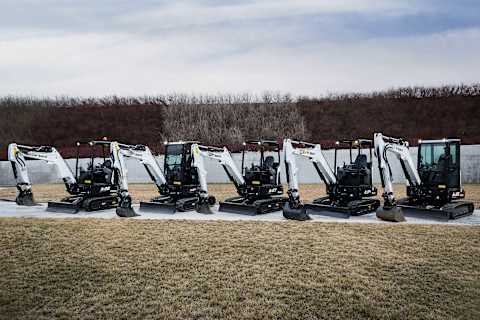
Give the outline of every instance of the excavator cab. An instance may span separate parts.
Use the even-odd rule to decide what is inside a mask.
[[[372,165],[373,141],[369,139],[356,139],[354,140],[348,139],[336,141],[335,148],[335,174],[339,183],[334,187],[338,189],[334,191],[338,200],[342,199],[342,202],[356,200],[366,197],[377,195],[377,189],[372,182]],[[343,166],[337,166],[337,150],[347,145],[349,149],[349,163],[344,163]],[[353,160],[354,153],[356,150],[356,156]],[[348,198],[344,196],[348,194]],[[334,190],[326,190],[330,191]]]
[[[274,195],[281,195],[283,192],[283,187],[281,184],[279,171],[280,165],[280,149],[279,145],[276,141],[266,140],[249,140],[244,143],[244,148],[242,154],[242,173],[246,182],[245,195],[248,197],[252,197],[257,199],[264,198]],[[252,162],[249,167],[245,165],[245,157],[247,151],[255,151],[259,153],[260,157]],[[275,156],[270,154],[266,155],[267,152],[271,152],[275,154]]]
[[[197,170],[193,165],[193,158],[191,150],[192,144],[199,143],[194,141],[188,141],[186,142],[177,142],[167,143],[165,147],[164,174],[168,185],[169,195],[176,198],[184,197],[195,196],[199,190],[199,183]]]
[[[93,196],[109,194],[113,191],[117,191],[118,187],[118,180],[113,169],[112,161],[108,155],[109,141],[91,141],[89,142],[77,142],[77,151],[75,169],[75,178],[77,182],[75,186],[76,189],[69,190],[70,194],[87,193]],[[82,167],[80,161],[80,151],[83,146],[89,148],[90,156],[89,161],[86,167]]]
[[[407,186],[407,196],[414,198],[421,198],[427,202],[440,206],[450,202],[456,199],[461,199],[465,197],[465,192],[461,184],[460,173],[460,139],[443,139],[441,140],[431,140],[419,141],[417,165],[417,169],[421,182],[420,187],[413,187]]]
[[[241,174],[245,183],[241,185],[235,184],[237,190],[238,196],[226,199],[220,203],[219,211],[249,215],[254,215],[272,212],[282,209],[283,205],[289,199],[283,196],[283,188],[280,178],[280,147],[277,141],[260,139],[256,140],[248,140],[243,143],[244,147],[242,154],[242,167]],[[247,165],[246,163],[251,161],[251,152],[257,153],[259,156],[255,157],[253,161]]]

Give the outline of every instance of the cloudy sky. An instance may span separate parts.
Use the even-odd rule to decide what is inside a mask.
[[[306,95],[321,95],[334,92],[367,91],[410,85],[434,85],[478,82],[480,78],[480,1],[474,0],[381,0],[262,0],[258,1],[222,0],[193,1],[113,0],[0,0],[0,94],[45,95],[76,95],[85,96],[113,94],[128,95],[157,94],[176,92],[193,93],[227,93],[275,91]]]

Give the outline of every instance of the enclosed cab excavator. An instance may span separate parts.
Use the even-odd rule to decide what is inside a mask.
[[[170,213],[190,211],[195,210],[202,213],[211,213],[209,206],[215,205],[216,199],[212,196],[204,197],[204,189],[207,188],[206,181],[202,176],[204,170],[203,167],[198,168],[202,163],[197,154],[192,151],[195,145],[199,143],[195,141],[182,141],[178,142],[165,142],[164,171],[162,171],[149,151],[149,155],[138,155],[136,158],[141,160],[156,185],[160,195],[147,202],[140,202],[140,210],[156,213]]]
[[[288,198],[283,197],[283,188],[280,178],[280,146],[275,140],[251,140],[244,142],[244,148],[242,154],[242,171],[240,172],[237,168],[233,168],[235,165],[232,160],[230,167],[222,163],[228,176],[236,188],[238,196],[226,199],[222,202],[220,202],[219,211],[251,215],[262,214],[281,210]],[[253,162],[248,168],[245,164],[245,160],[246,152],[252,150],[260,153],[260,157],[259,161]],[[277,159],[272,155],[267,154],[269,151],[277,155]]]
[[[374,133],[375,153],[378,160],[378,165],[382,182],[384,205],[377,209],[377,217],[383,220],[398,222],[405,221],[405,216],[437,219],[442,220],[455,219],[473,214],[474,208],[473,202],[461,200],[465,198],[465,192],[461,184],[460,157],[461,141],[457,139],[427,140],[419,140],[417,168],[415,168],[414,162],[410,154],[408,141],[403,139],[388,137],[380,133]],[[394,195],[392,173],[388,157],[389,152],[395,155],[400,162],[407,184],[407,198],[396,200]]]
[[[127,188],[123,184],[125,174],[114,151],[117,144],[105,141],[93,141],[86,143],[77,142],[77,153],[75,171],[75,176],[65,161],[56,149],[50,146],[33,147],[11,143],[8,148],[8,158],[11,163],[16,181],[18,193],[16,199],[18,205],[35,205],[34,199],[25,159],[31,159],[42,160],[55,166],[66,187],[69,196],[57,202],[53,201],[48,202],[47,211],[69,213],[76,213],[83,209],[90,211],[100,210],[117,207],[120,201],[124,208],[131,207],[131,200],[128,196],[123,198],[121,191]],[[91,150],[91,157],[86,169],[80,166],[79,152],[81,145],[88,145]],[[101,163],[95,164],[95,155],[94,148],[99,145],[103,148],[103,159]],[[109,157],[106,156],[105,149],[106,145],[110,147]]]
[[[285,218],[302,221],[311,219],[310,214],[316,214],[344,218],[348,218],[352,215],[360,215],[373,212],[380,206],[380,200],[368,198],[377,195],[377,190],[372,184],[372,141],[367,139],[345,140],[337,141],[335,151],[335,171],[331,169],[323,154],[320,145],[301,141],[296,141],[286,138],[283,143],[283,153],[287,176],[289,201],[283,207],[283,214]],[[318,175],[325,184],[327,196],[316,199],[309,203],[302,203],[300,199],[298,177],[298,168],[296,162],[296,157],[302,157],[312,162]],[[348,145],[350,153],[350,163],[337,168],[337,150],[343,145]],[[358,153],[354,161],[352,154],[353,149],[357,149]],[[369,149],[369,158],[362,151],[367,148]]]

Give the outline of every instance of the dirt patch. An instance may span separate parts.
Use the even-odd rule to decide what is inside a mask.
[[[42,184],[33,186],[34,195],[37,201],[44,202],[54,199],[59,199],[68,195],[63,184]],[[130,184],[129,188],[135,202],[148,200],[158,195],[156,187],[152,184]],[[321,184],[304,184],[300,185],[301,196],[303,201],[311,201],[314,199],[325,195],[325,186]],[[236,192],[233,184],[209,184],[209,192],[217,198],[217,200],[221,201],[228,197],[236,196]],[[480,207],[480,184],[468,184],[464,186],[467,195],[467,199],[474,201],[476,209]],[[16,188],[5,188],[0,190],[0,198],[6,198],[15,199]],[[403,184],[394,185],[394,187],[397,198],[405,197],[406,188]],[[381,192],[381,186],[377,185],[379,192],[379,199]],[[284,186],[286,191],[288,186]]]
[[[0,319],[42,319],[46,318],[89,319],[105,318],[126,319],[144,318],[185,319],[259,319],[270,318],[293,319],[447,319],[453,318],[476,319],[480,318],[480,227],[450,227],[426,225],[360,225],[323,223],[307,224],[295,223],[239,222],[149,221],[83,219],[52,220],[4,219],[0,220],[0,248]]]

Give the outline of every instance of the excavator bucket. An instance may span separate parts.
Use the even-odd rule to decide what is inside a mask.
[[[15,201],[18,205],[27,206],[35,206],[39,204],[35,202],[32,192],[22,192],[18,194]]]
[[[394,222],[403,222],[405,221],[405,217],[402,208],[395,206],[391,208],[387,208],[380,206],[376,211],[376,217],[382,220]]]
[[[74,214],[78,213],[80,210],[80,206],[77,206],[79,205],[68,202],[57,202],[49,201],[48,204],[46,211],[51,212],[65,213]]]
[[[195,210],[200,213],[205,214],[213,214],[212,210],[211,209],[209,204],[208,203],[204,203],[202,202],[197,204]]]
[[[283,213],[283,216],[287,219],[300,221],[304,221],[311,220],[311,217],[307,214],[306,209],[303,205],[300,205],[296,208],[291,207],[289,202],[286,202],[283,207],[282,209]]]
[[[130,196],[128,195],[126,196],[121,194],[120,196],[120,200],[117,208],[116,209],[116,214],[120,217],[135,217],[140,215],[136,213],[132,207],[132,200]]]
[[[134,209],[130,207],[117,207],[116,210],[116,214],[120,217],[133,217],[140,216],[140,215],[136,213]]]
[[[149,202],[140,202],[140,211],[155,213],[169,214],[173,214],[177,211],[175,203],[170,203],[172,202],[164,203],[151,201]]]

